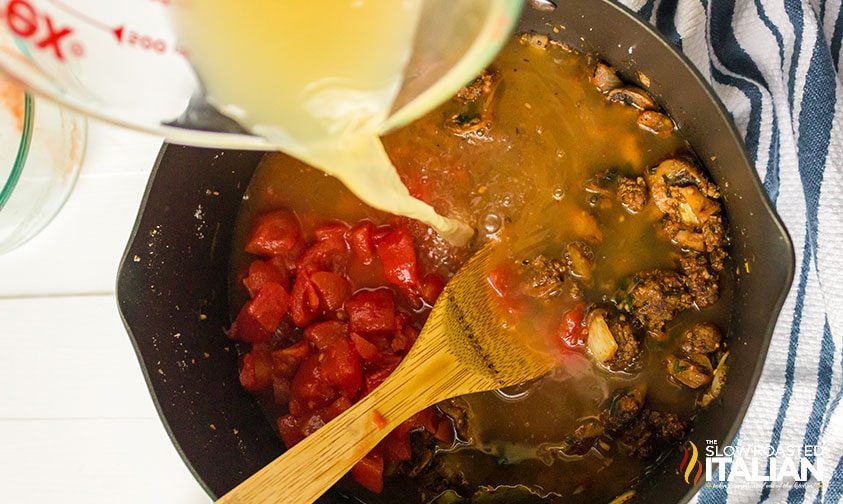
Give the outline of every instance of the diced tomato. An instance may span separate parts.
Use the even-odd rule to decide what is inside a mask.
[[[373,231],[373,241],[376,247],[378,241],[388,234],[392,232],[395,228],[395,226],[387,224],[388,225],[381,225],[376,227]]]
[[[354,479],[361,485],[372,492],[379,493],[383,490],[383,471],[384,463],[383,456],[375,451],[373,451],[352,467],[351,472]]]
[[[253,300],[246,302],[241,309],[235,321],[232,325],[229,331],[229,336],[234,339],[250,343],[267,343],[270,339],[271,335],[252,314],[250,308]]]
[[[348,333],[348,327],[346,323],[331,320],[312,324],[305,329],[305,338],[313,344],[320,352],[324,351],[338,340],[346,338]]]
[[[278,255],[293,250],[299,243],[301,239],[301,231],[299,223],[295,215],[287,210],[279,210],[264,214],[258,217],[251,230],[245,249],[249,253],[267,257]]]
[[[434,305],[439,296],[444,289],[445,283],[440,276],[434,273],[432,273],[427,275],[422,279],[418,289],[419,294],[426,303],[431,306]]]
[[[297,262],[297,270],[299,274],[304,273],[312,273],[316,271],[330,271],[340,274],[344,274],[347,268],[348,256],[348,251],[346,243],[342,238],[331,237],[317,242],[306,249],[299,258]]]
[[[319,357],[315,355],[311,355],[303,361],[296,373],[291,383],[291,402],[296,401],[301,405],[311,411],[325,406],[334,400],[338,396],[333,389],[324,379],[321,375]]]
[[[254,350],[244,355],[241,366],[239,378],[244,389],[251,392],[259,392],[269,388],[272,383],[272,362],[268,350]]]
[[[315,228],[314,233],[316,240],[319,241],[330,239],[336,239],[343,240],[349,228],[348,224],[340,221],[329,221]]]
[[[376,370],[367,373],[364,379],[364,387],[363,396],[367,395],[377,388],[397,367],[400,361],[393,364],[389,364]]]
[[[291,396],[290,381],[288,378],[273,376],[272,383],[273,399],[276,404],[283,406],[287,406]]]
[[[273,372],[276,376],[288,378],[293,376],[301,363],[310,353],[310,346],[307,341],[302,340],[291,346],[282,349],[278,349],[271,352]]]
[[[396,323],[396,331],[404,327],[404,326],[411,325],[413,320],[411,316],[407,312],[398,310],[395,315]]]
[[[298,256],[298,251],[292,251],[289,253],[273,257],[268,262],[280,270],[281,270],[287,273],[288,280],[287,281],[287,286],[289,286],[290,281],[289,279],[291,275],[295,273],[296,265],[296,260]]]
[[[269,333],[274,332],[280,324],[283,317],[287,314],[289,307],[289,296],[284,287],[279,284],[272,282],[267,282],[261,289],[255,298],[247,303],[247,309],[249,314]]]
[[[398,426],[379,443],[385,461],[409,461],[412,457],[412,452],[409,434],[412,427],[406,422]]]
[[[354,254],[365,264],[370,264],[374,258],[375,254],[375,246],[373,237],[375,228],[374,224],[370,221],[364,220],[351,228],[346,236],[349,245]]]
[[[564,317],[557,334],[564,347],[571,349],[581,348],[585,343],[582,320],[583,322],[584,306],[582,303],[578,303],[572,309],[565,313]]]
[[[419,333],[415,328],[409,325],[402,325],[396,332],[391,344],[392,351],[399,354],[406,354],[415,342]]]
[[[232,337],[252,344],[252,350],[243,357],[239,377],[244,389],[257,393],[272,393],[275,403],[287,407],[288,414],[277,418],[278,432],[285,445],[291,447],[348,409],[360,398],[378,387],[397,367],[418,336],[414,324],[423,320],[404,309],[398,310],[394,291],[403,291],[411,308],[423,308],[422,300],[431,306],[443,291],[445,281],[434,272],[421,278],[413,237],[414,224],[398,220],[395,224],[377,227],[370,221],[364,220],[351,227],[341,221],[329,221],[303,231],[295,214],[284,210],[260,215],[250,233],[246,251],[266,258],[252,261],[243,282],[251,298],[243,307],[229,332]],[[382,492],[384,464],[408,461],[412,458],[410,431],[421,427],[446,442],[452,438],[451,425],[428,409],[400,425],[351,470],[352,476],[363,486],[374,492]],[[353,292],[354,281],[363,286],[384,284],[384,280],[396,286]],[[303,236],[315,236],[315,242],[307,243]],[[369,266],[374,261],[383,267]]]
[[[453,426],[450,419],[446,418],[440,418],[438,423],[436,432],[433,434],[434,438],[441,442],[448,443],[452,443],[454,439],[454,431]]]
[[[362,365],[360,357],[354,349],[350,341],[347,337],[336,338],[324,351],[321,363],[321,375],[327,382],[341,391],[344,396],[350,399],[355,399],[362,385]]]
[[[405,422],[413,428],[421,428],[431,433],[435,433],[437,429],[436,414],[433,407],[429,407],[417,413]]]
[[[352,332],[363,333],[373,333],[385,331],[392,331],[396,328],[395,313],[395,302],[392,292],[386,288],[369,291],[361,291],[353,295],[344,305],[349,318],[349,327]]]
[[[310,435],[316,431],[320,428],[326,423],[319,414],[313,414],[308,417],[300,420],[300,426],[302,434],[306,437]]]
[[[299,426],[297,419],[291,415],[287,415],[277,418],[277,424],[279,434],[286,447],[289,449],[302,440],[304,437]]]
[[[511,269],[504,266],[493,269],[487,274],[487,281],[496,295],[500,298],[505,298],[510,295],[516,282],[515,276]]]
[[[300,272],[295,279],[290,297],[290,309],[291,317],[295,325],[299,327],[305,327],[316,319],[320,314],[320,300],[319,295],[306,273]]]
[[[255,260],[250,264],[247,276],[243,279],[243,283],[249,293],[250,297],[254,298],[263,286],[267,283],[276,283],[287,289],[289,288],[289,278],[286,269],[281,269],[269,261]]]
[[[419,274],[416,254],[412,237],[409,231],[403,227],[397,227],[383,236],[376,239],[375,243],[377,254],[381,261],[385,277],[389,282],[402,287],[410,289],[417,288],[419,281]]]
[[[291,396],[288,405],[287,405],[289,413],[290,414],[297,418],[302,415],[306,414],[308,411],[308,407],[295,397],[292,396],[292,387],[291,389]]]
[[[363,360],[369,362],[373,362],[380,359],[381,355],[376,345],[370,342],[359,334],[352,332],[350,338],[355,349]]]
[[[331,312],[340,309],[351,294],[352,287],[347,280],[341,276],[335,273],[326,271],[318,271],[310,275],[310,280],[316,290],[321,298],[323,307]]]
[[[519,317],[524,315],[526,307],[523,295],[516,288],[520,283],[516,273],[512,268],[505,265],[491,270],[487,276],[487,282],[493,293],[498,298],[500,308],[511,317]]]
[[[334,401],[331,405],[327,407],[322,415],[323,419],[326,423],[332,420],[348,409],[352,406],[352,402],[345,396],[341,396],[341,397]]]

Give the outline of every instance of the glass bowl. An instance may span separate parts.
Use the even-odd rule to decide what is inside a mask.
[[[48,101],[35,99],[16,83],[4,75],[0,75],[0,255],[22,245],[49,224],[64,204],[77,180],[84,153],[87,124],[84,118]]]

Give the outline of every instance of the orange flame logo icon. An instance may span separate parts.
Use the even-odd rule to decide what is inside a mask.
[[[690,485],[696,485],[702,475],[703,471],[701,462],[699,460],[699,453],[695,444],[689,440],[683,447],[683,456],[679,467],[680,473],[684,475],[684,481]],[[693,475],[693,479],[691,479],[692,473]]]

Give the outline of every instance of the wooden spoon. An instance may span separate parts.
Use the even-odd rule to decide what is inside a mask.
[[[416,342],[396,370],[374,391],[223,496],[217,503],[310,503],[326,491],[395,428],[414,414],[436,403],[456,396],[496,389],[521,383],[545,375],[553,366],[551,359],[526,347],[523,340],[501,332],[500,312],[487,281],[492,245],[487,245],[471,258],[450,281],[436,303]],[[524,250],[536,243],[537,237],[529,244],[519,243]]]

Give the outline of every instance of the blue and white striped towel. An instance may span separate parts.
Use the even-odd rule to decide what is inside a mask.
[[[777,324],[760,382],[735,444],[736,448],[773,447],[786,454],[805,446],[819,446],[820,476],[803,485],[793,485],[793,478],[781,485],[714,484],[703,489],[696,498],[698,503],[839,503],[843,494],[843,264],[843,84],[839,75],[843,24],[842,0],[621,0],[653,24],[679,47],[708,79],[733,116],[768,193],[793,238],[796,255],[796,277]]]

